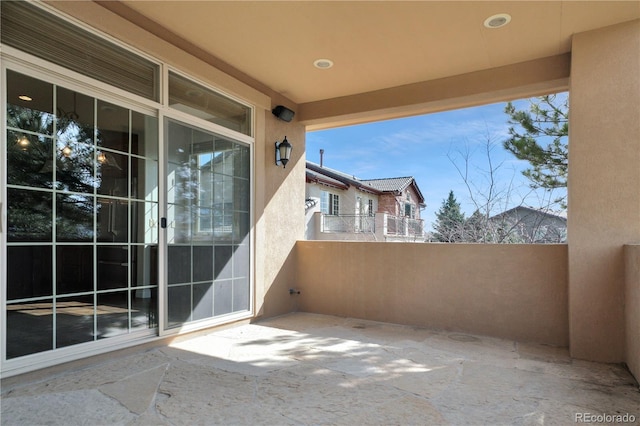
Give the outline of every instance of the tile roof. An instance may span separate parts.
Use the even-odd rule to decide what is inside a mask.
[[[395,178],[371,179],[362,180],[362,182],[368,185],[381,191],[402,191],[408,187],[411,183],[413,181],[413,177],[397,177]]]

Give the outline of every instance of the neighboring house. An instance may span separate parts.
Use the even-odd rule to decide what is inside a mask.
[[[489,219],[499,232],[506,238],[515,242],[528,243],[566,243],[567,223],[566,213],[562,212],[556,212],[546,209],[539,209],[523,206],[519,206],[494,216]]]
[[[351,175],[310,162],[306,162],[306,208],[307,220],[306,239],[348,239],[390,241],[423,241],[423,222],[420,216],[421,209],[425,207],[424,198],[414,178],[409,177],[363,180]]]

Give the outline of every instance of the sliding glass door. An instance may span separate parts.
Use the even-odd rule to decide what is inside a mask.
[[[158,306],[158,122],[156,117],[125,108],[82,93],[7,69],[6,126],[6,210],[6,359],[9,359],[157,328]]]
[[[214,133],[168,119],[164,125],[168,151],[166,172],[167,186],[167,328],[180,327],[188,323],[202,321],[250,311],[250,150],[249,146]]]

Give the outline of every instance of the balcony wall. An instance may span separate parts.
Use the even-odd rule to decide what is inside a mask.
[[[636,378],[640,378],[640,244],[624,246],[625,262],[625,270],[626,274],[625,278],[625,306],[626,340],[626,362],[629,368]]]
[[[296,246],[297,262],[296,285],[301,291],[298,302],[299,311],[327,314],[456,331],[562,346],[568,346],[568,322],[567,245],[498,245],[406,243],[299,241]]]

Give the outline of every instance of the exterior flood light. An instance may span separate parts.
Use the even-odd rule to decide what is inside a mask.
[[[290,158],[291,153],[292,149],[292,145],[290,144],[285,136],[282,142],[275,142],[275,163],[278,167],[281,163],[283,166],[284,169]]]

